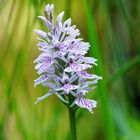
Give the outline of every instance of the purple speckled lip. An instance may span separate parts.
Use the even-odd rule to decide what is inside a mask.
[[[34,62],[36,64],[35,68],[40,76],[38,79],[34,80],[35,86],[41,84],[49,88],[49,92],[38,98],[35,104],[44,99],[52,94],[54,94],[60,98],[64,103],[70,105],[69,101],[67,97],[69,96],[73,96],[73,101],[70,106],[71,107],[76,105],[82,108],[85,108],[92,112],[92,109],[96,107],[97,103],[96,101],[89,99],[85,99],[84,97],[89,91],[94,89],[96,83],[102,78],[96,75],[88,73],[87,70],[92,68],[92,65],[96,65],[96,59],[91,57],[86,57],[85,55],[89,49],[90,45],[88,42],[84,42],[81,38],[77,38],[80,34],[79,30],[77,29],[75,25],[71,25],[71,19],[65,20],[67,21],[61,22],[65,12],[62,12],[57,16],[56,21],[53,21],[53,17],[54,5],[49,3],[45,8],[45,17],[39,15],[38,18],[46,25],[47,31],[38,30],[34,30],[39,36],[38,41],[39,39],[38,47],[41,53],[38,57]]]

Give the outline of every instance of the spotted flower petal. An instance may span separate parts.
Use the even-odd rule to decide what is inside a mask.
[[[82,97],[80,97],[76,99],[75,104],[77,104],[79,107],[88,109],[92,114],[94,112],[91,110],[97,106],[97,102],[95,100],[85,99]]]
[[[77,71],[77,73],[80,77],[84,78],[93,79],[100,78],[98,76],[94,74],[90,74],[85,71]]]
[[[44,81],[48,80],[48,75],[46,74],[43,75],[38,78],[39,79],[34,80],[35,84],[34,86],[36,87],[36,85],[37,85],[44,82]]]
[[[63,26],[63,30],[66,31],[67,31],[67,28],[68,30],[71,24],[71,19],[70,18],[64,22]]]
[[[92,67],[93,66],[86,64],[82,64],[73,63],[69,64],[69,66],[63,71],[68,72],[75,72],[85,70]]]
[[[89,48],[89,43],[85,42],[79,42],[79,43],[75,45],[72,49],[69,49],[69,52],[79,55],[85,55],[87,52]]]
[[[79,62],[85,62],[83,63],[98,65],[96,63],[97,59],[94,58],[81,56],[79,59]]]
[[[36,68],[38,70],[38,74],[41,74],[47,70],[53,63],[51,58],[48,58],[45,62],[41,63],[39,63],[35,66],[35,70]]]
[[[72,90],[74,90],[78,88],[79,88],[79,86],[71,84],[65,84],[63,87],[63,89],[66,93],[67,94]]]

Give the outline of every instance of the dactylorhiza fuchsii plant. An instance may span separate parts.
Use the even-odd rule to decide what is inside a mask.
[[[97,60],[94,58],[85,56],[90,46],[88,42],[83,42],[81,38],[77,38],[80,34],[78,30],[75,25],[71,25],[71,20],[70,18],[64,22],[62,22],[62,17],[63,19],[64,12],[62,12],[56,17],[56,21],[53,20],[53,16],[54,6],[53,4],[48,4],[45,8],[45,17],[41,16],[37,17],[44,23],[46,27],[46,31],[38,30],[34,30],[39,36],[38,41],[39,39],[38,47],[41,53],[38,57],[34,62],[36,64],[35,68],[40,76],[38,79],[34,80],[35,86],[41,84],[45,87],[49,87],[49,92],[38,98],[35,104],[44,99],[52,94],[54,94],[68,107],[70,116],[71,136],[72,140],[76,139],[75,119],[74,116],[75,112],[79,107],[88,109],[91,113],[94,107],[96,107],[97,103],[95,100],[87,99],[86,100],[85,95],[96,87],[95,85],[98,81],[103,78],[94,74],[88,74],[87,70],[92,68],[92,65],[97,65],[96,62]]]

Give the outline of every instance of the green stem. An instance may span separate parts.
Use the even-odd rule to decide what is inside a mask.
[[[76,140],[76,129],[75,116],[75,110],[74,112],[72,108],[68,108],[69,114],[70,130],[70,132],[71,140]]]

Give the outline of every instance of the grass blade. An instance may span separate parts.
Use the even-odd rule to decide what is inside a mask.
[[[106,139],[109,140],[115,140],[115,137],[114,126],[111,111],[109,102],[109,98],[108,96],[106,84],[103,63],[101,56],[101,52],[100,50],[98,41],[96,31],[96,26],[92,13],[90,5],[89,0],[85,0],[86,10],[87,21],[88,29],[88,35],[91,46],[90,50],[90,54],[91,56],[95,56],[98,60],[98,65],[95,71],[100,75],[103,76],[103,80],[99,82],[98,87],[98,91],[101,104],[101,107],[103,111],[103,115],[105,127],[106,133]]]

